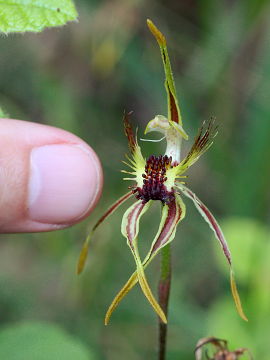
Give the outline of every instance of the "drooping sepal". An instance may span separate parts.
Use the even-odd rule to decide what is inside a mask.
[[[182,184],[178,184],[178,189],[186,196],[192,200],[194,204],[197,209],[214,233],[215,237],[219,242],[225,256],[230,267],[230,278],[231,290],[232,294],[238,313],[243,320],[248,321],[247,317],[244,313],[241,303],[240,297],[237,288],[234,278],[234,274],[232,268],[232,263],[231,254],[227,242],[223,233],[217,221],[211,212],[191,190]]]
[[[152,201],[145,203],[139,200],[128,209],[124,214],[122,222],[121,231],[124,237],[126,237],[128,246],[130,247],[132,254],[136,263],[137,277],[142,290],[145,296],[157,314],[164,323],[167,323],[166,317],[160,306],[154,297],[148,283],[144,272],[144,268],[139,254],[138,247],[138,241],[139,223],[142,216],[149,208],[152,202]]]
[[[89,234],[88,235],[84,243],[78,260],[77,267],[77,274],[80,274],[83,270],[84,269],[87,258],[89,247],[90,240],[92,239],[92,236],[95,231],[104,220],[112,214],[113,214],[116,209],[133,195],[133,194],[132,190],[121,197],[109,207],[109,208],[99,219],[93,227]]]

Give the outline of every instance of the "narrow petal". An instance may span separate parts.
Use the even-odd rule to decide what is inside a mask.
[[[151,249],[145,258],[142,264],[144,269],[148,266],[154,257],[159,252],[162,247],[166,245],[174,239],[177,225],[185,216],[185,206],[181,199],[179,195],[176,195],[176,199],[169,204],[171,205],[164,205],[162,211],[162,215],[160,225],[158,231],[152,244]],[[120,302],[126,295],[136,284],[138,281],[138,274],[136,270],[123,287],[115,297],[112,302],[106,314],[105,321],[106,326],[109,321],[111,315]]]
[[[182,125],[181,115],[177,99],[176,91],[170,61],[167,48],[166,41],[165,37],[153,23],[152,21],[148,19],[147,22],[149,29],[156,39],[159,45],[163,62],[165,75],[165,87],[167,92],[168,102],[168,114],[169,120],[173,121]]]
[[[110,207],[96,223],[90,232],[85,241],[82,248],[77,265],[77,274],[79,274],[83,271],[87,257],[88,254],[89,244],[90,241],[94,232],[101,223],[109,216],[122,204],[127,200],[133,195],[132,191],[131,191],[121,197],[113,204]]]
[[[159,228],[151,246],[151,248],[144,262],[144,264],[152,260],[155,255],[165,246],[171,242],[174,239],[178,223],[185,217],[185,206],[180,196],[176,193],[175,199],[168,204],[163,206],[161,220]]]
[[[133,253],[134,253],[134,244],[136,244],[139,230],[139,222],[141,217],[149,208],[152,203],[152,201],[150,201],[146,203],[144,203],[140,200],[138,200],[138,201],[131,205],[126,211],[123,216],[121,227],[121,231],[124,237],[126,237],[128,246],[130,247]]]
[[[201,155],[209,149],[213,143],[214,138],[217,134],[217,128],[214,124],[216,119],[212,117],[208,122],[204,122],[194,140],[193,146],[185,158],[181,162],[178,166],[178,173],[181,174],[184,172],[199,159]]]
[[[191,190],[182,184],[178,186],[182,193],[193,201],[197,209],[213,231],[216,237],[220,244],[228,262],[230,266],[231,264],[231,254],[227,243],[223,233],[219,225],[214,217],[210,211],[198,198]]]
[[[137,139],[134,134],[132,128],[130,121],[130,117],[132,113],[133,112],[128,112],[130,113],[124,113],[123,122],[124,120],[124,127],[125,133],[127,137],[130,151],[131,151],[132,156],[132,160],[131,160],[135,166],[136,167],[140,166],[144,166],[144,161],[145,163],[143,156],[142,156],[140,148],[137,142]]]
[[[129,148],[132,154],[135,150],[136,144],[137,143],[136,138],[134,135],[132,127],[130,123],[129,119],[132,113],[132,111],[128,113],[124,112],[123,120],[124,124],[125,135],[127,136]]]
[[[234,300],[237,310],[239,314],[243,319],[247,321],[247,318],[244,313],[242,307],[240,298],[237,289],[232,269],[232,263],[231,254],[227,243],[223,233],[219,225],[214,217],[210,211],[198,198],[190,189],[183,185],[179,183],[178,187],[182,193],[192,200],[195,206],[205,220],[213,231],[217,240],[218,240],[225,256],[231,269],[230,276],[231,289]]]
[[[126,165],[130,167],[133,171],[134,179],[128,179],[130,180],[134,180],[137,182],[138,186],[142,186],[142,173],[144,172],[145,160],[142,155],[141,150],[138,144],[136,136],[134,135],[130,121],[130,117],[132,113],[133,112],[128,112],[130,113],[124,113],[123,122],[124,120],[124,127],[125,133],[127,137],[130,151],[131,153],[131,157],[130,157],[126,155],[126,157],[128,161],[128,163],[124,162]]]
[[[141,217],[149,208],[152,202],[143,203],[140,199],[128,209],[125,213],[123,217],[121,229],[123,236],[125,236],[127,240],[127,243],[131,250],[135,260],[137,269],[137,276],[142,290],[144,294],[153,308],[164,323],[168,322],[164,313],[158,303],[155,299],[149,286],[145,276],[143,265],[140,258],[137,245],[138,241],[139,223]]]

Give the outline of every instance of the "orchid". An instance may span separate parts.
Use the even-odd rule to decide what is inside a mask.
[[[165,85],[168,103],[168,116],[158,115],[146,125],[145,134],[155,131],[161,133],[167,144],[165,154],[160,156],[152,155],[146,160],[143,156],[136,137],[133,132],[130,120],[131,113],[124,114],[124,126],[129,146],[130,154],[124,162],[128,169],[122,171],[130,176],[123,179],[133,182],[128,192],[115,202],[97,222],[88,236],[83,246],[77,266],[77,272],[81,274],[86,261],[89,245],[94,232],[104,220],[126,201],[132,197],[137,199],[125,212],[122,220],[121,231],[127,242],[136,263],[136,269],[129,279],[116,296],[109,308],[105,317],[105,324],[108,324],[111,315],[125,295],[138,283],[147,299],[163,323],[167,322],[165,313],[153,294],[146,278],[145,269],[162,249],[168,245],[175,237],[177,225],[185,218],[186,209],[182,197],[187,197],[193,202],[196,208],[210,227],[221,246],[230,268],[230,280],[232,294],[239,314],[243,319],[247,320],[242,308],[233,273],[231,255],[223,233],[218,223],[210,211],[202,202],[185,184],[185,172],[210,148],[217,133],[214,117],[203,124],[199,131],[189,152],[181,160],[181,144],[183,139],[187,140],[188,136],[184,130],[168,53],[164,35],[158,30],[151,20],[147,20],[148,27],[158,42],[160,48],[165,74]],[[159,227],[150,249],[145,258],[141,259],[138,247],[139,222],[142,217],[155,201],[160,201],[162,212]]]

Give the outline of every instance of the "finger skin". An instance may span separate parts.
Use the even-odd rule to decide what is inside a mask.
[[[103,180],[102,169],[98,158],[93,150],[82,140],[76,136],[68,132],[58,128],[19,120],[7,119],[0,119],[0,232],[4,233],[13,232],[32,232],[49,231],[59,229],[70,226],[86,218],[95,206],[101,194]],[[70,145],[76,147],[89,156],[89,174],[94,173],[92,180],[93,185],[89,191],[91,195],[86,193],[85,196],[89,196],[89,207],[81,214],[72,220],[69,215],[66,222],[64,218],[60,223],[53,221],[46,223],[31,219],[29,205],[29,181],[31,174],[31,156],[32,150],[46,145]],[[78,196],[80,196],[79,190],[78,188]],[[72,208],[72,198],[70,207]]]

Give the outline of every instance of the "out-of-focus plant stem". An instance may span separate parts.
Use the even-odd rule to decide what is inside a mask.
[[[171,282],[171,263],[170,244],[162,248],[161,255],[161,271],[159,283],[158,288],[159,303],[164,312],[167,318]],[[165,360],[166,358],[167,331],[167,325],[160,320],[159,321],[159,351],[158,360]]]

